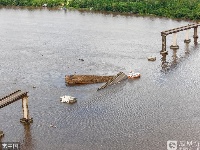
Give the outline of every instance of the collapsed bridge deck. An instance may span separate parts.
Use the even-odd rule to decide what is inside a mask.
[[[29,92],[24,92],[20,90],[18,90],[12,93],[7,96],[4,97],[0,99],[0,108],[2,108],[16,101],[21,99],[26,96],[27,96],[27,93]]]

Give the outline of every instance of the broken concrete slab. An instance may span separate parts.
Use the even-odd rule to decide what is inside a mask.
[[[119,72],[118,74],[111,79],[105,84],[99,88],[98,87],[97,91],[105,88],[111,85],[119,83],[119,82],[128,78],[126,74],[122,72]]]

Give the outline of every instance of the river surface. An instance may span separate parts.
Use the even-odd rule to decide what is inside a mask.
[[[18,89],[29,91],[29,111],[34,122],[29,126],[19,123],[22,116],[21,100],[1,109],[0,110],[0,129],[4,131],[5,135],[1,142],[21,142],[21,150],[146,150],[167,150],[167,140],[184,141],[200,141],[200,87],[200,49],[198,44],[194,45],[193,38],[193,29],[190,30],[191,43],[187,45],[183,42],[185,35],[185,31],[178,33],[178,40],[179,50],[175,51],[169,48],[172,43],[172,35],[167,35],[167,49],[169,53],[165,58],[160,55],[161,45],[161,31],[185,25],[192,22],[184,21],[178,21],[164,18],[144,17],[88,12],[40,9],[35,9],[0,8],[0,98]],[[130,70],[141,73],[141,78],[137,80],[126,80],[113,86],[97,91],[102,84],[96,84],[77,86],[65,86],[65,75],[76,74],[114,75],[121,71],[128,74]],[[60,102],[59,98],[64,95],[77,97],[78,102],[72,105]],[[146,59],[150,56],[154,56],[158,59],[152,63]]]

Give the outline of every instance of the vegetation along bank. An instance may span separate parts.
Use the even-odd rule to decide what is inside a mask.
[[[43,5],[43,4],[47,4],[47,7],[55,7],[60,6],[68,8],[85,9],[99,11],[108,11],[112,12],[129,13],[143,15],[153,15],[166,17],[171,18],[178,18],[195,20],[200,19],[200,0],[0,0],[0,5],[7,6],[30,6],[39,7]]]

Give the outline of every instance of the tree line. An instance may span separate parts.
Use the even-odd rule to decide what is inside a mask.
[[[36,7],[41,6],[46,3],[50,7],[62,6],[64,7],[80,9],[84,8],[85,9],[99,11],[107,11],[114,12],[127,13],[143,15],[150,15],[161,16],[171,18],[180,18],[187,19],[196,20],[200,19],[200,0],[0,0],[0,5],[4,5],[5,6],[9,5],[20,6],[34,6]]]

